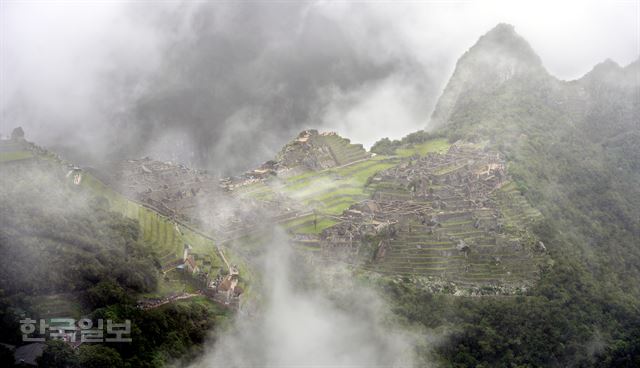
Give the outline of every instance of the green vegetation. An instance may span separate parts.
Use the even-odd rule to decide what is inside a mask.
[[[541,240],[548,253],[543,258],[517,259],[518,271],[506,272],[488,259],[476,259],[459,283],[482,281],[499,282],[539,272],[537,283],[512,294],[477,297],[453,296],[451,285],[444,285],[442,293],[430,292],[423,279],[456,269],[462,256],[445,259],[439,254],[457,249],[453,241],[415,232],[394,238],[391,249],[380,266],[368,268],[390,276],[375,278],[395,313],[406,321],[442,334],[432,351],[419,351],[424,362],[435,360],[447,367],[640,367],[640,207],[640,132],[637,125],[638,105],[620,81],[599,80],[562,83],[546,75],[513,76],[505,81],[488,72],[474,84],[473,76],[484,69],[471,68],[462,80],[452,80],[455,90],[464,91],[445,112],[446,125],[434,133],[416,132],[400,140],[381,139],[371,150],[379,155],[369,158],[337,137],[324,137],[339,162],[357,161],[347,166],[249,185],[238,190],[236,195],[269,200],[283,194],[316,210],[283,224],[291,233],[316,234],[335,223],[335,217],[352,204],[368,197],[376,189],[403,199],[411,195],[406,188],[388,183],[370,184],[369,177],[412,156],[444,151],[458,139],[485,144],[507,156],[512,182],[494,193],[506,237],[492,240],[475,230],[469,218],[452,218],[441,223],[446,230],[485,249],[494,247],[498,241],[517,239],[528,245]],[[3,178],[11,178],[0,197],[2,224],[0,231],[0,340],[12,343],[19,342],[17,316],[50,317],[60,314],[133,321],[132,343],[84,346],[75,351],[57,341],[49,343],[40,364],[56,367],[104,366],[153,367],[173,360],[177,365],[201,353],[205,334],[225,323],[226,312],[202,297],[143,311],[135,307],[135,296],[160,296],[189,287],[172,280],[174,270],[158,281],[159,269],[181,254],[185,242],[193,245],[195,252],[212,255],[214,268],[224,268],[210,239],[112,191],[90,175],[85,175],[81,186],[66,184],[61,168],[50,166],[44,172],[2,165]],[[242,253],[258,252],[256,244],[266,240],[248,236],[235,242]],[[228,261],[239,264],[243,281],[256,276],[231,253]],[[14,151],[0,154],[1,162],[17,161],[29,157]],[[311,242],[298,241],[295,248],[317,253]],[[7,362],[7,352],[0,346],[0,362]],[[457,169],[451,165],[437,172],[441,174]]]
[[[98,345],[84,345],[74,351],[66,344],[53,341],[49,342],[40,364],[49,367],[157,367],[176,360],[188,360],[200,353],[206,335],[214,325],[224,320],[227,313],[205,298],[196,298],[146,311],[136,308],[137,296],[160,295],[183,290],[185,285],[172,284],[163,278],[159,283],[160,257],[170,251],[174,258],[178,255],[173,249],[172,231],[179,232],[174,225],[147,209],[122,199],[86,174],[83,179],[84,185],[76,186],[65,176],[66,172],[55,160],[41,159],[29,164],[0,167],[1,175],[11,185],[4,185],[0,194],[0,213],[2,220],[0,237],[0,342],[21,344],[18,320],[26,316],[35,319],[88,317],[92,319],[131,320],[133,342]],[[186,229],[183,237],[194,244],[194,249],[211,249],[211,241]],[[141,223],[154,230],[144,237]]]
[[[152,245],[154,250],[157,254],[160,262],[163,266],[183,256],[185,243],[191,245],[194,253],[210,256],[212,263],[212,268],[224,268],[223,261],[218,257],[213,240],[189,228],[179,224],[153,210],[126,198],[104,184],[91,175],[85,174],[81,183],[82,186],[87,188],[92,192],[108,199],[111,210],[119,213],[138,222],[141,232],[141,236],[145,243]]]
[[[153,310],[143,311],[130,304],[116,304],[95,310],[90,317],[94,319],[108,319],[119,320],[130,319],[132,322],[131,343],[83,344],[78,350],[72,350],[68,344],[57,341],[49,341],[39,362],[42,366],[59,368],[94,367],[132,367],[130,368],[164,366],[170,361],[174,364],[188,364],[190,360],[203,353],[203,342],[215,328],[225,323],[226,312],[203,297],[192,300],[169,304]]]
[[[517,227],[525,215],[538,218],[533,234],[545,244],[553,262],[542,270],[541,279],[531,288],[514,297],[471,298],[432,294],[410,283],[389,283],[385,288],[398,313],[409,320],[429,327],[454,331],[435,349],[435,357],[448,367],[567,367],[636,367],[640,365],[640,287],[637,281],[640,277],[640,193],[638,105],[632,101],[638,88],[625,90],[626,79],[615,80],[613,72],[592,84],[588,78],[571,84],[554,80],[543,73],[521,78],[515,77],[491,90],[472,78],[452,79],[451,84],[465,91],[452,107],[446,125],[438,131],[452,142],[461,139],[488,143],[507,155],[510,172],[516,183],[497,194],[506,209],[505,226]],[[524,203],[516,193],[521,193],[535,209],[523,209]],[[472,65],[464,76],[474,75]],[[578,94],[581,89],[589,91],[586,96]],[[459,62],[458,68],[470,67]]]
[[[378,156],[340,167],[328,169],[318,172],[308,172],[284,179],[275,178],[266,182],[255,183],[246,186],[236,191],[236,195],[263,199],[271,197],[278,193],[299,201],[305,208],[314,208],[316,215],[312,214],[288,221],[282,225],[293,232],[308,234],[319,233],[324,229],[336,223],[335,218],[351,205],[369,197],[371,193],[367,187],[368,179],[376,173],[395,165],[400,161],[397,159]],[[329,138],[334,136],[324,137]]]
[[[438,138],[427,141],[423,143],[415,144],[411,147],[407,148],[399,148],[396,150],[396,154],[402,157],[408,157],[417,154],[423,156],[427,154],[432,152],[437,153],[441,153],[446,151],[450,146],[450,144],[446,138]]]
[[[0,163],[13,161],[17,161],[27,159],[33,157],[32,153],[28,151],[24,151],[20,150],[22,151],[4,152],[0,152]]]
[[[337,135],[327,135],[325,136],[321,135],[316,138],[319,142],[327,144],[330,148],[339,166],[347,163],[365,159],[369,156],[365,150],[363,149],[361,145],[350,144],[350,140],[341,137]]]
[[[337,223],[336,217],[352,205],[371,196],[373,187],[369,187],[369,179],[377,173],[394,166],[401,162],[401,158],[411,156],[415,154],[424,155],[430,152],[442,152],[447,150],[450,145],[446,138],[419,132],[411,134],[399,141],[393,152],[398,157],[389,157],[381,155],[361,160],[352,164],[316,172],[311,171],[281,180],[276,178],[269,181],[250,184],[238,190],[236,195],[253,197],[259,199],[268,199],[273,197],[276,192],[285,195],[301,202],[305,207],[314,209],[315,213],[291,220],[283,224],[283,227],[294,233],[305,234],[318,234],[323,230]],[[322,139],[343,139],[336,136],[321,136]]]
[[[446,150],[449,145],[444,134],[440,133],[431,133],[423,131],[419,131],[407,135],[400,140],[394,140],[392,141],[388,138],[383,138],[375,143],[371,148],[371,152],[381,155],[391,156],[396,154],[403,157],[407,157],[416,154],[424,155],[429,152],[440,152]]]
[[[51,171],[24,167],[14,170],[4,169],[3,174],[11,178],[13,185],[6,186],[0,194],[3,226],[0,233],[2,250],[0,279],[6,293],[13,294],[29,290],[35,294],[70,292],[87,289],[101,280],[112,279],[122,286],[138,292],[149,290],[155,287],[157,275],[154,258],[147,245],[138,241],[138,228],[134,222],[109,211],[104,199],[91,197],[65,184]]]

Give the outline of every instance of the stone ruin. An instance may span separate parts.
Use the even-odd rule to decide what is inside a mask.
[[[361,265],[370,270],[383,273],[427,276],[469,284],[496,283],[517,283],[531,278],[537,271],[536,264],[546,249],[529,239],[522,227],[506,232],[502,225],[514,215],[524,225],[528,219],[522,214],[532,212],[532,208],[507,208],[512,202],[526,207],[526,202],[519,193],[501,190],[509,181],[505,160],[500,153],[458,141],[444,154],[429,154],[423,157],[416,156],[397,166],[378,173],[371,178],[369,186],[373,193],[371,199],[353,205],[341,214],[339,223],[324,230],[320,239],[321,253],[326,258]],[[508,194],[517,200],[505,199]]]
[[[290,199],[278,197],[268,200],[233,196],[221,188],[219,180],[205,171],[192,169],[182,165],[158,161],[146,157],[141,159],[129,160],[119,163],[114,175],[110,180],[122,194],[143,204],[172,219],[195,226],[213,234],[222,241],[245,235],[265,224],[296,216],[299,211]]]
[[[183,165],[157,161],[146,157],[141,159],[123,161],[118,166],[114,180],[120,192],[126,196],[151,206],[159,212],[168,216],[175,216],[179,214],[188,219],[191,214],[191,210],[197,206],[197,197],[215,196],[219,192],[216,179],[203,171],[191,169]]]

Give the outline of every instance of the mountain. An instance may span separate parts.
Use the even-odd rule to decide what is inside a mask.
[[[640,102],[638,98],[638,89],[640,85],[640,59],[624,68],[609,59],[595,66],[592,71],[576,81],[562,81],[549,74],[542,64],[541,60],[526,41],[516,33],[512,25],[500,24],[485,35],[459,59],[453,74],[433,112],[430,125],[432,129],[446,126],[449,130],[464,127],[482,129],[504,136],[505,129],[514,133],[526,133],[529,129],[544,128],[563,129],[569,127],[574,127],[585,132],[591,140],[604,140],[628,133],[638,128],[637,118],[640,111]],[[543,125],[553,120],[554,124],[547,126]]]
[[[187,285],[180,282],[182,275],[176,268],[175,260],[182,261],[184,243],[189,242],[199,272],[193,272],[193,282],[201,282],[205,272],[215,277],[223,266],[209,240],[183,227],[154,211],[127,199],[101,184],[88,172],[60,159],[54,154],[25,140],[22,134],[14,134],[10,140],[0,140],[0,176],[3,180],[0,189],[0,339],[0,365],[12,368],[14,361],[10,348],[17,345],[16,353],[22,350],[36,350],[42,354],[38,365],[50,367],[80,367],[93,366],[116,367],[155,367],[193,355],[200,349],[208,332],[230,312],[204,296],[192,294],[193,298],[176,303],[161,303],[172,297],[184,295]],[[89,319],[95,324],[99,320],[130,321],[132,344],[92,344],[81,341],[79,328],[64,335],[65,340],[28,343],[23,340],[21,320],[29,319],[47,321],[54,318]]]
[[[640,155],[640,60],[623,68],[609,59],[576,81],[561,81],[551,75],[528,43],[510,25],[500,24],[478,40],[461,58],[433,113],[431,132],[415,132],[398,141],[382,140],[369,152],[332,133],[305,130],[283,147],[274,159],[245,174],[220,181],[206,172],[149,158],[121,161],[112,172],[100,172],[108,184],[100,182],[93,171],[60,160],[57,156],[24,140],[24,132],[17,130],[10,140],[0,140],[0,174],[8,179],[0,192],[2,223],[0,230],[0,306],[3,343],[20,344],[17,323],[23,310],[37,317],[79,316],[133,318],[134,344],[101,351],[86,345],[74,353],[65,343],[48,345],[42,359],[62,359],[61,365],[80,366],[99,355],[116,359],[103,366],[160,366],[179,359],[193,359],[202,347],[207,332],[236,305],[258,314],[275,276],[262,271],[256,260],[263,259],[274,239],[273,226],[285,229],[298,263],[320,266],[291,278],[294,285],[307,291],[315,272],[329,279],[312,292],[328,289],[353,294],[353,298],[335,300],[346,308],[357,308],[359,290],[345,290],[345,281],[331,273],[334,265],[349,269],[348,276],[380,293],[394,314],[384,327],[403,327],[418,335],[417,366],[427,366],[434,362],[453,367],[636,367],[640,365]]]
[[[611,60],[604,61],[577,81],[562,81],[549,74],[524,39],[516,34],[513,27],[501,24],[482,37],[460,60],[432,116],[431,133],[445,136],[452,140],[483,142],[505,154],[510,172],[519,189],[545,219],[533,232],[546,245],[554,264],[544,270],[541,279],[520,302],[498,300],[469,307],[476,313],[497,317],[487,319],[469,318],[467,327],[444,347],[442,352],[454,366],[484,365],[491,366],[521,365],[532,366],[634,366],[640,362],[639,315],[640,288],[636,281],[640,276],[640,145],[640,60],[623,68]],[[529,349],[514,345],[514,341],[527,342]],[[562,325],[562,332],[547,324]],[[545,353],[536,356],[534,350]]]
[[[546,79],[550,77],[544,68],[540,59],[525,39],[518,35],[512,25],[500,24],[479,39],[458,61],[453,75],[447,85],[435,108],[431,121],[432,126],[441,126],[449,120],[452,114],[465,104],[481,103],[475,99],[482,96],[488,98],[497,91],[519,81],[535,79]]]

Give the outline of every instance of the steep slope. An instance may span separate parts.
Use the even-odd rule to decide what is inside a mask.
[[[510,179],[503,156],[480,145],[456,142],[444,154],[433,153],[404,160],[401,164],[373,175],[368,186],[372,194],[370,199],[350,207],[341,217],[341,223],[322,231],[322,248],[328,258],[341,258],[349,262],[365,261],[367,269],[389,275],[404,275],[442,282],[449,282],[452,289],[459,293],[484,287],[483,293],[508,293],[535,283],[540,264],[545,260],[545,246],[534,239],[529,230],[541,215],[531,208]]]
[[[268,161],[256,169],[246,173],[240,178],[229,178],[231,183],[249,179],[262,179],[271,175],[275,175],[286,178],[310,171],[319,171],[352,163],[361,160],[369,158],[370,154],[365,150],[361,144],[352,144],[349,139],[341,137],[334,132],[319,132],[314,129],[302,131],[297,137],[282,148],[273,160]]]
[[[30,344],[23,340],[19,321],[30,318],[46,320],[49,325],[49,318],[90,318],[94,324],[99,318],[131,323],[131,344],[81,344],[80,333],[65,336],[72,341],[53,341],[52,329],[44,335],[35,331],[30,337],[48,336],[41,365],[51,366],[50,361],[56,361],[56,366],[86,366],[103,354],[111,359],[105,366],[155,367],[187,357],[200,349],[207,333],[228,312],[202,295],[148,311],[136,304],[138,299],[162,298],[192,289],[202,272],[189,280],[187,275],[177,275],[166,268],[166,263],[182,257],[182,248],[185,242],[192,244],[194,251],[215,251],[208,240],[149,209],[127,200],[95,179],[92,175],[63,161],[53,154],[19,137],[0,141],[0,280],[0,340],[2,346]],[[218,263],[208,265],[217,272],[222,266]],[[199,263],[200,269],[208,271],[205,266]]]
[[[554,264],[545,269],[539,282],[520,300],[498,300],[455,303],[454,311],[467,317],[454,318],[465,327],[438,350],[453,366],[636,366],[640,360],[640,341],[637,336],[640,288],[636,281],[640,276],[640,176],[638,165],[640,126],[640,75],[637,61],[626,67],[607,61],[598,65],[588,74],[576,81],[560,81],[546,72],[528,46],[509,26],[500,25],[481,38],[459,61],[452,78],[434,112],[432,121],[436,134],[444,134],[451,140],[489,141],[489,146],[505,155],[508,167],[518,189],[542,215],[541,222],[534,227],[534,234],[545,243]],[[422,314],[414,312],[414,300],[421,300],[435,310],[442,307],[420,292],[393,287],[397,297],[405,301],[401,308],[407,316],[433,326],[437,313]]]
[[[635,183],[639,179],[637,169],[640,104],[639,98],[640,80],[638,62],[623,68],[611,61],[602,62],[580,80],[569,82],[560,81],[552,77],[542,68],[538,68],[537,57],[516,58],[524,71],[501,83],[484,84],[485,77],[477,74],[479,64],[484,68],[490,68],[491,61],[478,62],[478,55],[487,55],[498,50],[514,50],[514,40],[519,40],[517,50],[525,49],[525,43],[511,29],[502,24],[483,37],[459,62],[450,84],[444,91],[443,100],[449,98],[453,89],[466,91],[455,96],[453,104],[439,104],[433,116],[451,138],[488,139],[511,159],[513,175],[532,191],[528,196],[533,200],[548,200],[559,212],[562,206],[578,209],[603,226],[610,223],[621,223],[629,233],[637,236],[640,223],[636,209],[640,206],[640,198]],[[505,52],[498,55],[493,72],[485,70],[485,74],[497,75],[503,71],[501,61]],[[501,46],[486,42],[487,37],[501,42]]]
[[[439,127],[456,118],[454,114],[460,113],[460,109],[479,108],[496,93],[525,81],[529,83],[533,81],[544,83],[551,78],[546,72],[539,57],[534,52],[526,40],[516,34],[513,26],[506,24],[500,24],[485,35],[459,59],[453,74],[437,104],[431,119],[432,126]]]

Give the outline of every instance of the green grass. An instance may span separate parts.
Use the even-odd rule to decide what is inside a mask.
[[[15,151],[11,152],[0,152],[0,163],[7,162],[22,160],[31,158],[34,155],[29,151]]]
[[[371,192],[366,185],[369,178],[375,174],[398,164],[399,159],[382,156],[377,156],[349,165],[316,172],[307,172],[283,179],[278,178],[262,183],[253,183],[237,190],[236,195],[249,197],[257,199],[271,199],[276,192],[294,199],[308,209],[315,208],[319,213],[317,226],[313,226],[312,218],[308,216],[285,223],[284,227],[296,233],[309,234],[318,233],[324,229],[335,224],[335,220],[324,215],[334,216],[339,215],[353,204],[370,197]]]
[[[176,224],[168,218],[154,211],[128,199],[108,187],[93,176],[85,174],[81,184],[95,193],[109,199],[112,210],[120,213],[139,222],[142,240],[152,245],[162,263],[165,264],[182,257],[185,243],[191,244],[195,253],[211,255],[212,268],[218,268],[225,267],[223,262],[217,255],[213,241],[184,226]]]
[[[308,221],[313,221],[313,216],[315,215],[308,215],[297,219],[288,221],[283,224],[284,229],[289,229],[302,224]]]
[[[334,225],[338,222],[329,218],[323,218],[317,222],[317,226],[314,226],[313,221],[309,224],[295,229],[295,232],[301,234],[318,234],[323,230]]]
[[[449,149],[450,145],[447,139],[441,138],[439,139],[435,139],[419,144],[414,145],[413,147],[407,148],[400,148],[396,150],[396,155],[403,157],[408,157],[417,154],[423,156],[427,154],[432,152],[436,153],[440,153],[444,152]]]
[[[184,283],[181,279],[182,275],[178,274],[182,271],[172,270],[166,273],[166,277],[160,277],[158,281],[158,286],[156,290],[152,292],[139,295],[138,297],[143,299],[152,298],[161,298],[173,294],[180,293],[185,291],[189,291],[190,286]]]

